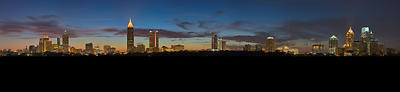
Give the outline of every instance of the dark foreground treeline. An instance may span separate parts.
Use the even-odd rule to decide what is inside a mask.
[[[194,52],[180,53],[177,52],[173,53],[164,53],[142,54],[138,53],[134,54],[122,55],[103,55],[97,56],[93,55],[89,56],[33,56],[29,57],[21,56],[12,56],[0,57],[0,63],[14,63],[21,64],[28,63],[26,64],[37,63],[55,63],[78,64],[87,64],[110,63],[138,63],[161,64],[200,64],[204,63],[209,64],[378,64],[391,64],[400,62],[400,57],[390,56],[379,56],[357,57],[346,57],[324,56],[309,56],[305,55],[301,56],[295,56],[290,54],[282,53],[274,53],[252,52],[232,52],[228,53],[218,52]]]

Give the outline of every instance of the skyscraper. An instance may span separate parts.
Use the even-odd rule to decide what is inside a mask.
[[[156,30],[150,30],[149,33],[149,47],[152,48],[159,48],[159,40],[158,31]]]
[[[329,40],[329,54],[337,55],[338,42],[338,38],[334,35],[332,35]]]
[[[64,53],[68,53],[69,51],[69,32],[68,34],[67,30],[65,30],[63,35],[62,38],[63,42],[62,40],[62,45],[63,51]]]
[[[127,30],[127,52],[130,53],[134,53],[134,48],[135,50],[134,43],[134,28],[132,22],[132,20],[130,19]]]
[[[317,42],[313,44],[312,47],[312,53],[315,54],[323,54],[324,52],[324,45],[322,43],[318,42]]]
[[[60,40],[61,41],[60,39],[62,38],[58,37],[57,38],[57,46],[60,46],[61,44]]]
[[[223,51],[227,50],[226,47],[226,41],[222,40],[221,45],[222,45],[221,50],[223,50]]]
[[[63,51],[61,43],[61,39],[58,35],[57,38],[57,45],[56,43],[57,50],[56,48],[57,52],[58,53],[64,52]]]
[[[47,46],[48,42],[49,39],[48,36],[44,36],[43,38],[40,38],[38,50],[40,51],[38,52],[43,52],[41,53],[46,52],[48,47],[47,48],[48,44]],[[50,42],[50,44],[51,44],[51,43]]]
[[[276,47],[276,39],[275,41],[274,37],[267,37],[267,39],[265,39],[265,51],[268,52],[274,52]]]
[[[368,26],[364,26],[361,31],[361,34],[360,43],[358,47],[359,51],[359,55],[362,56],[372,55],[373,52],[372,51],[374,47],[374,46],[378,46],[377,43],[379,42],[375,41],[374,33],[373,35],[373,33]]]
[[[212,37],[211,41],[212,39],[211,44],[211,51],[218,51],[218,36],[216,34],[212,33]]]
[[[345,46],[349,48],[353,48],[352,47],[354,40],[354,33],[351,27],[350,28],[346,34],[346,42]]]
[[[352,56],[354,48],[353,46],[354,42],[354,33],[351,27],[351,25],[347,33],[346,34],[346,43],[344,48],[345,48],[344,52],[345,56]]]
[[[148,35],[149,39],[149,50],[152,52],[158,52],[160,48],[159,47],[159,38],[158,31],[156,30],[150,30]]]
[[[94,52],[93,43],[88,43],[86,44],[85,45],[85,49],[86,53],[93,54]]]
[[[51,40],[47,40],[46,44],[45,42],[46,47],[46,51],[50,52],[54,52],[53,45]]]
[[[36,49],[39,48],[35,45],[30,45],[29,48],[29,53],[37,53],[38,50]]]

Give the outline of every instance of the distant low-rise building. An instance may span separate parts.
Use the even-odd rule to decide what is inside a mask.
[[[183,51],[184,49],[184,45],[171,45],[171,49],[173,49],[173,51]]]

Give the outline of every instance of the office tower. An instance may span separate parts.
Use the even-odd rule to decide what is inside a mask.
[[[365,56],[376,55],[378,53],[380,55],[382,54],[380,50],[383,48],[379,48],[380,44],[379,42],[375,40],[374,34],[370,29],[368,26],[364,26],[361,31],[361,34],[360,43],[358,47],[359,51],[358,50],[359,56]]]
[[[158,31],[156,30],[150,30],[149,33],[148,38],[149,36],[149,47],[152,48],[159,48],[159,38]]]
[[[49,52],[54,52],[53,45],[51,40],[47,40],[46,45],[45,43],[46,47],[46,50]]]
[[[158,31],[156,30],[150,30],[148,35],[149,39],[149,51],[152,52],[158,52],[160,48],[159,47],[159,38]]]
[[[109,45],[104,45],[103,48],[105,53],[109,53],[111,48],[111,46]]]
[[[243,49],[243,51],[251,51],[252,46],[250,44],[246,44]]]
[[[130,19],[127,30],[127,52],[130,53],[134,53],[134,48],[135,50],[134,43],[134,28],[132,22],[132,20]]]
[[[184,45],[171,45],[171,47],[173,50],[174,51],[183,51],[184,49]]]
[[[350,28],[346,34],[346,45],[345,45],[347,48],[351,48],[354,41],[354,33],[351,27]]]
[[[57,38],[57,46],[60,46],[61,44],[60,40],[61,41],[60,39],[62,38],[58,37]]]
[[[138,44],[137,47],[137,52],[142,53],[144,53],[146,49],[144,44]]]
[[[218,41],[218,50],[221,51],[222,51],[222,40],[223,42],[222,38],[219,38]]]
[[[63,35],[62,38],[62,45],[63,51],[64,53],[68,53],[69,51],[69,32],[68,34],[67,30],[65,30]]]
[[[319,43],[312,45],[312,53],[315,54],[323,54],[324,49],[324,45],[323,45]]]
[[[86,44],[85,45],[85,49],[86,53],[93,54],[94,52],[93,43],[88,43]]]
[[[276,39],[275,41],[274,37],[267,37],[267,39],[265,39],[265,51],[268,52],[275,52],[276,44]]]
[[[39,49],[38,47],[39,51],[39,52],[44,53],[42,52],[47,52],[48,50],[46,49],[48,49],[47,45],[48,47],[47,43],[48,45],[48,40],[49,40],[48,36],[44,36],[43,38],[40,38],[39,45]],[[50,42],[50,44],[51,44],[51,43]]]
[[[94,54],[99,54],[100,52],[100,47],[98,46],[94,46]]]
[[[211,44],[211,51],[218,51],[218,36],[216,34],[212,33],[212,37],[211,41],[212,39]]]
[[[346,41],[344,49],[345,48],[344,54],[347,56],[352,56],[354,47],[353,48],[354,40],[354,33],[351,27],[350,27],[347,33],[346,34]]]
[[[338,42],[338,38],[334,35],[330,37],[329,42],[329,54],[337,55]]]
[[[226,49],[227,51],[226,46],[226,41],[222,40],[221,45],[221,50],[225,51]]]
[[[255,51],[262,51],[262,47],[263,48],[261,44],[257,44],[256,46],[255,44]]]
[[[37,53],[38,49],[37,51],[38,47],[37,45],[30,45],[29,48],[29,53]]]

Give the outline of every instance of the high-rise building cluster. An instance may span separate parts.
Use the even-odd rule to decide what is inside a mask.
[[[355,40],[354,32],[351,26],[346,34],[346,39],[345,43],[342,48],[338,47],[338,38],[335,36],[330,37],[329,42],[329,54],[340,56],[381,56],[385,55],[385,53],[384,44],[375,39],[375,36],[371,29],[367,26],[363,26],[361,30],[361,34],[359,40]]]
[[[226,41],[221,38],[219,38],[217,34],[213,32],[210,34],[212,34],[211,41],[211,51],[226,51],[227,49]]]
[[[128,24],[127,33],[127,53],[143,53],[148,52],[146,53],[161,52],[169,52],[178,51],[182,51],[184,50],[184,46],[182,45],[172,45],[171,48],[164,46],[161,48],[160,49],[159,31],[155,29],[150,29],[148,34],[149,44],[147,49],[144,44],[138,44],[135,48],[134,43],[134,27],[131,19]]]
[[[148,33],[148,47],[146,48],[145,44],[140,43],[135,46],[134,42],[135,33],[135,29],[133,25],[132,20],[130,18],[127,28],[127,50],[118,50],[110,45],[104,45],[102,50],[99,45],[96,45],[92,42],[84,44],[84,49],[79,49],[69,45],[70,43],[70,33],[66,29],[62,35],[55,36],[56,40],[55,45],[49,36],[45,35],[39,39],[38,45],[30,45],[25,47],[25,49],[21,49],[14,51],[10,49],[6,49],[0,50],[0,56],[6,55],[10,53],[17,53],[18,55],[24,53],[32,54],[55,53],[59,53],[75,55],[88,55],[111,54],[117,54],[140,53],[145,53],[168,52],[175,52],[184,51],[185,46],[180,44],[171,45],[170,47],[164,46],[160,46],[159,34],[159,30],[154,29],[150,29]],[[337,35],[333,35],[329,37],[329,44],[327,47],[327,55],[344,56],[373,56],[396,55],[398,54],[396,50],[392,48],[388,48],[384,49],[384,44],[375,39],[375,35],[371,29],[367,25],[361,28],[359,39],[355,39],[355,32],[351,26],[345,35],[345,40],[343,46],[339,44],[340,40]],[[264,44],[245,44],[243,47],[243,51],[262,51],[267,53],[282,52],[293,54],[299,54],[299,49],[290,47],[290,44],[284,45],[277,47],[277,41],[276,37],[269,36],[264,39]],[[208,51],[228,51],[227,42],[215,33],[211,33],[211,49]],[[312,44],[311,50],[311,54],[325,54],[325,46],[320,42],[316,42]]]
[[[63,53],[68,53],[69,45],[69,35],[67,31],[68,30],[65,30],[62,37],[62,45],[61,42],[61,38],[57,36],[56,45],[55,43],[54,45],[52,40],[50,40],[49,36],[45,35],[39,40],[39,45],[30,45],[29,48],[28,52],[31,53],[44,53],[48,52]]]

